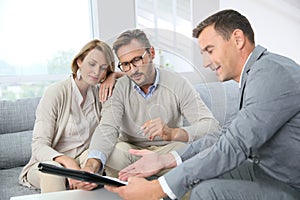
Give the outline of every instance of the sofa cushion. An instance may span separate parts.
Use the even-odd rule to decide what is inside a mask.
[[[40,193],[40,190],[31,189],[27,187],[21,186],[18,181],[18,177],[22,169],[22,167],[17,167],[10,169],[6,169],[0,170],[0,199],[3,200],[8,200],[12,197],[17,196]]]
[[[32,130],[33,128],[34,123],[35,119],[35,112],[40,99],[40,97],[34,97],[36,98],[21,99],[14,101],[8,101],[4,100],[0,101],[0,134],[4,134],[8,133],[17,132],[28,130]]]
[[[19,166],[23,166],[29,161],[31,154],[32,129],[28,131],[25,131],[13,133],[5,134],[0,134],[0,169],[5,169],[14,167]]]

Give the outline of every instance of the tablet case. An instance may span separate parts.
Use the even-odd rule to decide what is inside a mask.
[[[84,171],[69,169],[49,164],[43,163],[39,163],[38,167],[40,171],[46,173],[65,177],[83,181],[88,182],[96,183],[102,185],[122,186],[128,185],[126,184],[128,183],[114,178],[106,176],[103,176],[96,174],[91,173]]]

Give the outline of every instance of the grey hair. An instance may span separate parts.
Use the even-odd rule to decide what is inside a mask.
[[[139,29],[134,29],[132,30],[128,30],[120,34],[116,40],[113,44],[113,49],[116,54],[120,47],[125,46],[123,45],[128,45],[131,41],[135,39],[141,43],[145,48],[145,49],[149,49],[151,46],[149,40],[144,32],[145,31],[143,31]]]

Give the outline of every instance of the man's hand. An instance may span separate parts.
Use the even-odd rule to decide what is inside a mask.
[[[176,141],[187,142],[188,140],[188,136],[187,132],[183,129],[179,128],[172,128],[168,127],[166,123],[160,118],[156,118],[148,121],[143,124],[141,128],[143,130],[144,134],[144,135],[148,135],[148,139],[150,140],[154,140],[157,136],[166,141]]]
[[[148,135],[149,140],[154,140],[154,138],[158,136],[164,140],[167,141],[171,141],[173,137],[171,129],[165,124],[161,118],[155,118],[157,119],[150,120],[144,123],[141,128],[143,130],[144,134],[144,135]]]
[[[143,156],[139,160],[125,168],[119,172],[119,179],[123,181],[127,181],[130,176],[143,177],[148,177],[156,174],[163,169],[168,168],[175,167],[176,163],[175,159],[172,154],[168,154],[160,155],[154,152],[147,150],[140,150],[130,149],[129,152],[134,155],[137,156]]]
[[[132,177],[130,177],[128,181],[128,185],[127,186],[117,187],[105,185],[104,187],[109,191],[112,192],[117,193],[122,199],[127,200],[142,200],[140,199],[147,200],[157,200],[161,198],[166,197],[166,195],[163,191],[160,185],[158,180],[148,181],[142,178]]]

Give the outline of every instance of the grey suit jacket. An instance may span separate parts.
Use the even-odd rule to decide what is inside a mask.
[[[299,190],[300,188],[300,167],[299,163],[300,157],[300,66],[293,61],[285,57],[271,53],[261,46],[257,46],[252,53],[245,67],[242,77],[242,86],[240,90],[240,109],[236,117],[228,128],[222,133],[213,133],[192,143],[183,151],[178,153],[184,162],[172,170],[164,176],[168,185],[177,197],[182,197],[187,191],[202,181],[216,177],[225,173],[237,167],[248,158],[255,158],[254,162],[264,170],[268,174],[276,179],[286,183]]]

